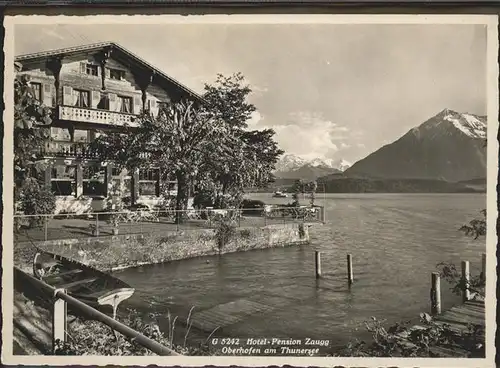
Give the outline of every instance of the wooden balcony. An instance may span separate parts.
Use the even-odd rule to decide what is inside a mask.
[[[49,157],[61,157],[76,158],[99,159],[102,157],[101,152],[97,149],[93,148],[89,143],[83,142],[50,141],[48,141],[42,151],[42,155]],[[148,153],[144,152],[139,154],[140,158],[147,159],[151,156]]]
[[[68,157],[93,159],[98,159],[100,155],[98,150],[92,148],[89,143],[81,142],[76,143],[74,142],[51,141],[46,143],[43,152],[44,155],[50,157]]]
[[[58,106],[57,117],[62,120],[90,123],[117,126],[129,126],[134,127],[138,126],[136,120],[137,116],[133,114],[94,109],[69,106]]]

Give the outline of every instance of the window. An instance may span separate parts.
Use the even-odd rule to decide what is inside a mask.
[[[51,127],[51,138],[55,141],[59,141],[70,142],[71,140],[71,136],[68,129],[61,128],[57,127]]]
[[[37,83],[31,82],[30,84],[33,91],[33,98],[40,102],[42,101],[42,92],[41,87],[42,89],[41,83]]]
[[[89,142],[89,132],[86,130],[75,129],[74,132],[73,141],[76,142]]]
[[[125,113],[132,113],[132,97],[118,96],[120,107],[120,112]]]
[[[65,196],[76,195],[76,166],[55,165],[51,171],[51,189],[55,195]]]
[[[109,71],[110,79],[119,80],[120,80],[124,79],[125,73],[123,70],[115,69],[109,69]]]
[[[87,75],[98,76],[98,65],[86,64],[86,66],[85,70]]]
[[[160,185],[159,176],[159,169],[143,169],[139,171],[139,195],[159,196],[159,183]]]
[[[83,194],[91,196],[106,196],[106,183],[105,179],[106,175],[106,168],[99,166],[85,166],[82,168],[83,172]]]
[[[119,168],[113,167],[112,172],[112,186],[111,193],[118,194],[122,199],[126,203],[130,203],[131,193],[132,184],[131,177],[126,171]]]
[[[110,106],[109,103],[109,97],[107,94],[103,93],[101,93],[100,101],[99,102],[97,106],[98,110],[99,109],[109,110]]]
[[[73,89],[74,106],[76,107],[80,107],[87,108],[89,107],[90,93],[91,92],[77,89]]]
[[[123,170],[121,168],[113,167],[112,170],[112,176],[114,176],[119,177],[121,174]]]

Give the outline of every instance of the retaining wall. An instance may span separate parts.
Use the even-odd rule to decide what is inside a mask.
[[[235,228],[233,234],[222,245],[221,238],[214,229],[204,229],[144,235],[122,235],[98,238],[56,240],[37,243],[38,248],[67,257],[104,271],[110,271],[143,265],[160,263],[196,257],[259,249],[308,244],[310,240],[309,233],[309,225],[293,223],[285,225],[270,225],[259,228]],[[31,268],[29,260],[35,249],[29,245],[16,245],[15,257],[17,265],[22,268]]]

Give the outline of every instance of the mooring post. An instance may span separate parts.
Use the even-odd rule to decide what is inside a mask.
[[[481,276],[481,281],[485,282],[486,280],[486,255],[484,252],[482,255],[482,268],[480,278]]]
[[[470,299],[470,291],[469,287],[470,283],[470,268],[469,261],[462,261],[461,265],[462,271],[463,292],[462,294],[463,298],[462,297],[464,303]]]
[[[353,273],[352,260],[352,256],[353,255],[349,254],[347,256],[347,269],[348,283],[350,286],[353,282]]]
[[[433,315],[440,314],[441,312],[441,303],[440,280],[440,276],[438,272],[432,272],[431,277],[431,288],[430,292],[431,304],[431,314]]]
[[[315,272],[316,278],[320,278],[321,276],[321,254],[319,251],[315,251]]]
[[[67,318],[67,305],[65,301],[57,297],[57,293],[66,293],[65,289],[57,289],[54,293],[54,298],[52,314],[52,342],[53,352],[55,352],[56,347],[56,343],[58,340],[62,343],[66,342]]]

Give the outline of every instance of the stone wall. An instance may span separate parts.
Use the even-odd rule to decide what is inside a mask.
[[[110,271],[143,265],[159,263],[196,257],[259,249],[309,244],[309,225],[297,224],[288,224],[286,225],[271,225],[260,228],[236,228],[234,234],[222,244],[216,230],[210,229],[184,231],[132,236],[122,235],[104,238],[71,239],[42,242],[37,244],[41,249],[67,257],[89,265],[103,271]]]

